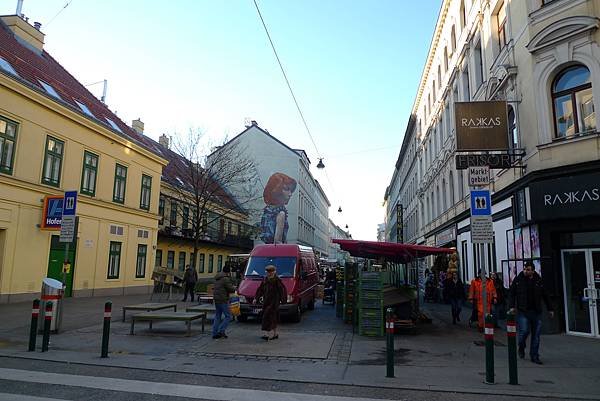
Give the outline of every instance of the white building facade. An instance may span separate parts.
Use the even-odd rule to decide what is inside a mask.
[[[256,122],[252,120],[252,124],[226,144],[221,149],[233,144],[247,155],[253,161],[258,179],[255,183],[256,199],[244,205],[250,214],[249,224],[254,225],[258,233],[254,244],[264,243],[260,238],[261,222],[266,204],[262,194],[271,177],[275,174],[282,174],[293,179],[296,183],[286,207],[288,228],[285,243],[295,243],[313,247],[319,257],[328,258],[329,242],[329,220],[328,215],[330,203],[320,184],[312,175],[310,171],[310,161],[303,150],[293,149],[277,139],[264,129],[260,128]]]
[[[597,129],[600,120],[593,106],[600,97],[599,0],[444,0],[440,12],[399,158],[385,197],[387,206],[388,240],[396,239],[397,204],[406,208],[401,225],[405,231],[415,221],[414,231],[405,236],[405,241],[440,246],[455,246],[459,254],[459,271],[464,281],[470,281],[481,266],[502,273],[506,286],[522,268],[524,261],[533,260],[560,318],[545,322],[546,329],[600,338],[600,314],[596,303],[587,304],[584,313],[577,308],[578,294],[600,294],[600,171],[600,136]],[[514,168],[491,171],[492,210],[495,242],[485,247],[474,246],[471,242],[469,212],[469,189],[465,170],[457,170],[455,162],[456,148],[454,103],[504,99],[507,103],[508,137]]]

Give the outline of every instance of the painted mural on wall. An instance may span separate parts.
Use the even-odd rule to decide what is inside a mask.
[[[270,176],[263,192],[263,196],[265,204],[260,226],[260,238],[263,242],[268,244],[277,243],[286,243],[289,226],[288,221],[288,212],[286,207],[297,185],[296,180],[282,173],[277,172]]]

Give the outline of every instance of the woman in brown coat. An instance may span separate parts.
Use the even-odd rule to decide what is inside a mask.
[[[263,296],[263,305],[262,330],[267,333],[261,337],[265,340],[273,340],[278,338],[277,326],[279,318],[279,307],[280,303],[285,303],[287,298],[287,291],[281,280],[276,274],[276,267],[272,264],[265,267],[267,275],[259,287],[253,302],[255,302]]]

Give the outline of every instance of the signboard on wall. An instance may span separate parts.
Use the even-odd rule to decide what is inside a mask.
[[[532,220],[549,220],[561,218],[576,218],[592,216],[600,216],[600,173],[596,172],[594,173],[563,177],[550,180],[546,180],[533,182],[529,185],[529,190]]]
[[[59,231],[61,227],[62,218],[63,200],[63,196],[45,196],[44,200],[44,204],[42,214],[42,221],[40,227],[43,230],[48,230]]]
[[[403,205],[401,204],[397,204],[396,209],[397,207],[397,241],[398,243],[402,243],[404,242],[403,233]]]
[[[504,169],[511,168],[512,164],[512,156],[507,153],[494,153],[492,154],[458,154],[455,156],[456,168],[459,170],[463,170],[470,167],[481,166],[487,166],[491,169]]]
[[[457,138],[457,152],[470,151],[481,151],[504,150],[509,149],[507,115],[507,108],[506,101],[485,101],[483,102],[459,102],[455,103],[456,126]]]

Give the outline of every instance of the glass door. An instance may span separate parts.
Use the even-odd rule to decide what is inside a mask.
[[[600,249],[579,249],[575,250],[562,250],[563,275],[566,325],[567,333],[580,335],[600,337],[599,327],[600,315],[599,309],[597,304],[600,297]]]

